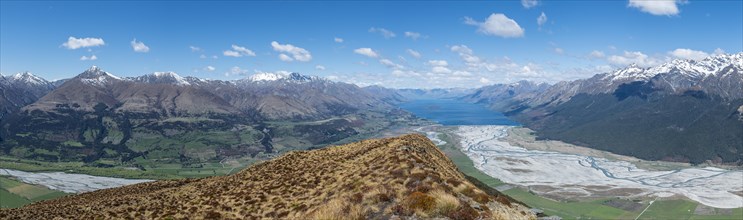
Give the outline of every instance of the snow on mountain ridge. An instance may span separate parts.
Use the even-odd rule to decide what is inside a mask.
[[[274,81],[285,78],[287,77],[289,73],[287,72],[279,72],[275,73],[267,72],[259,72],[249,77],[249,80],[254,82],[259,81]]]
[[[265,82],[282,80],[286,80],[292,82],[300,83],[322,79],[315,76],[308,76],[300,74],[300,73],[284,71],[279,71],[274,73],[268,72],[260,72],[253,75],[248,78],[248,81],[253,82]]]
[[[109,80],[125,80],[108,72],[102,71],[98,66],[92,66],[92,67],[75,77],[85,83],[100,86],[106,85]]]
[[[131,79],[135,81],[150,83],[157,83],[172,84],[184,86],[191,85],[189,81],[183,77],[179,76],[177,73],[170,71],[166,72],[153,72],[153,73],[137,77]]]
[[[18,73],[12,76],[8,77],[8,78],[16,83],[21,82],[21,83],[39,85],[48,84],[50,83],[46,80],[31,73],[27,71],[26,72]]]
[[[612,81],[628,79],[640,79],[645,80],[662,73],[668,73],[676,71],[681,74],[695,78],[701,78],[711,76],[721,72],[721,70],[730,65],[733,65],[739,68],[743,68],[743,51],[742,53],[732,54],[723,54],[715,56],[711,56],[698,61],[689,59],[675,59],[673,60],[654,67],[642,68],[635,64],[632,64],[624,68],[606,74],[602,79],[606,80],[608,79]]]

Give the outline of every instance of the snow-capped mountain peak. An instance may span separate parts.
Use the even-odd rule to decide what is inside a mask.
[[[690,77],[701,78],[711,76],[721,72],[721,70],[731,65],[733,65],[739,68],[743,67],[743,53],[739,53],[737,54],[722,54],[705,58],[701,60],[677,59],[652,68],[648,69],[648,73],[655,75],[662,73],[678,72],[679,74],[683,74]]]
[[[285,80],[290,82],[299,83],[307,82],[320,79],[319,77],[302,75],[301,73],[282,71],[273,73],[267,72],[263,72],[257,73],[248,78],[249,81],[254,82],[267,82],[272,81]]]
[[[32,84],[37,85],[48,84],[50,83],[46,80],[31,73],[27,71],[26,72],[18,73],[8,78],[16,83]]]
[[[91,79],[103,77],[108,77],[119,80],[123,80],[121,78],[110,73],[103,71],[98,67],[97,66],[93,66],[77,76],[78,78]]]
[[[192,85],[186,79],[180,76],[174,72],[156,72],[149,74],[134,78],[135,81],[150,83],[174,84],[179,85]]]
[[[720,73],[722,69],[732,65],[738,68],[743,68],[743,53],[739,53],[735,54],[722,54],[705,58],[701,60],[681,59],[676,59],[654,67],[646,68],[642,68],[634,64],[605,75],[602,79],[608,79],[612,81],[621,80],[646,80],[659,74],[666,73],[675,73],[694,78],[702,78],[714,75]]]
[[[104,85],[110,81],[111,80],[122,80],[122,78],[116,76],[110,73],[103,71],[99,68],[97,66],[93,66],[76,77],[76,78],[80,79],[82,82],[95,85]]]
[[[261,72],[253,75],[249,77],[249,80],[254,82],[261,81],[274,81],[285,78],[289,74],[286,72],[278,72],[274,73],[268,72]]]
[[[633,79],[646,79],[652,77],[652,75],[647,73],[645,68],[639,67],[637,64],[633,63],[626,67],[615,71],[606,75],[603,79],[609,79],[612,81],[618,80]]]

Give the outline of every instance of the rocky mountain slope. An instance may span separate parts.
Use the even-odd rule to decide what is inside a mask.
[[[29,72],[24,72],[9,76],[0,76],[0,120],[4,119],[4,116],[15,112],[25,106],[34,102],[55,88],[55,86],[50,82]]]
[[[493,105],[496,109],[503,111],[538,132],[544,138],[555,139],[650,160],[666,160],[699,163],[706,162],[743,164],[743,94],[743,53],[718,55],[701,60],[675,60],[652,68],[641,68],[634,65],[608,73],[599,74],[587,79],[559,83],[528,99],[511,99],[504,105]]]
[[[375,85],[371,86],[363,87],[364,90],[375,96],[379,99],[388,102],[397,104],[411,100],[407,98],[406,98],[395,89],[386,88],[381,86]]]
[[[78,219],[119,218],[173,219],[188,218],[222,219],[253,218],[314,219],[388,219],[394,217],[460,219],[534,219],[528,208],[493,190],[482,190],[466,180],[451,161],[423,135],[407,135],[395,138],[368,140],[341,146],[310,151],[292,152],[275,159],[254,165],[234,175],[197,179],[159,181],[85,193],[37,203],[16,209],[0,211],[0,218],[7,219],[50,218],[74,218]]]

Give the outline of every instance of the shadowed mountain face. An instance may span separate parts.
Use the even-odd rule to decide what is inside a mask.
[[[0,76],[0,120],[2,120],[6,115],[11,114],[19,110],[23,107],[34,102],[55,88],[54,84],[43,79],[28,72],[20,73],[10,76]]]
[[[701,60],[677,60],[650,68],[641,68],[634,65],[613,72],[600,74],[587,79],[559,83],[526,99],[515,98],[490,102],[492,106],[538,132],[542,138],[557,139],[585,146],[650,160],[665,160],[698,163],[709,161],[716,163],[743,164],[743,53],[718,55]]]
[[[273,218],[296,219],[387,219],[393,216],[416,216],[425,218],[448,217],[454,219],[534,219],[526,207],[493,190],[482,190],[466,180],[453,164],[441,151],[422,135],[407,135],[402,137],[374,140],[368,140],[341,146],[310,151],[292,152],[275,159],[252,166],[236,174],[212,178],[159,181],[91,192],[33,204],[22,208],[0,211],[0,219],[50,218],[54,217],[85,219],[112,218]]]

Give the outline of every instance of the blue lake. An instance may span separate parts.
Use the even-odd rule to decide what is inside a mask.
[[[469,103],[462,101],[451,99],[426,99],[422,100],[415,100],[397,105],[401,108],[411,112],[419,117],[428,119],[439,123],[443,125],[519,125],[518,123],[509,119],[501,113],[488,109],[485,105]]]

